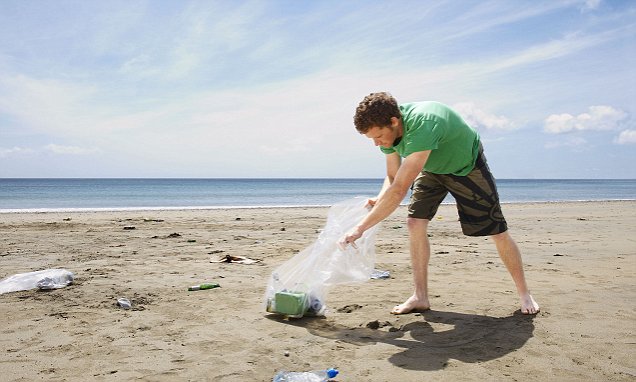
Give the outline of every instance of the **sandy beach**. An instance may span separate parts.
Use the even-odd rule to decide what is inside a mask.
[[[412,293],[404,206],[383,222],[377,236],[376,269],[389,270],[391,278],[333,288],[327,296],[327,317],[286,320],[263,310],[263,293],[272,270],[312,243],[326,222],[327,208],[301,208],[0,214],[0,279],[18,273],[54,268],[68,269],[77,276],[72,286],[50,291],[29,290],[0,295],[0,379],[4,381],[52,380],[57,381],[270,381],[279,369],[300,371],[338,367],[338,381],[439,381],[476,380],[636,381],[636,238],[636,201],[590,202],[507,204],[503,206],[511,232],[522,250],[528,283],[542,311],[536,316],[521,316],[514,286],[490,239],[462,236],[454,205],[443,205],[430,229],[432,248],[430,283],[432,310],[421,314],[393,316],[389,310]],[[210,261],[226,254],[259,260],[256,264],[216,263]],[[188,286],[204,282],[218,282],[221,288],[188,292]],[[132,300],[132,309],[124,310],[115,304],[120,296]]]

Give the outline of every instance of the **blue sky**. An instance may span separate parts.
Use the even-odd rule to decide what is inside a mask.
[[[636,1],[577,0],[573,1],[458,1],[62,1],[2,0],[0,4],[0,177],[384,177],[384,158],[372,142],[357,133],[351,120],[357,103],[368,93],[388,90],[401,102],[437,100],[455,107],[481,134],[491,168],[497,178],[636,178]]]

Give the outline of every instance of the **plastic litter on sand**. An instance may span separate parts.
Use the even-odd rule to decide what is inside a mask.
[[[315,242],[285,262],[272,272],[265,294],[264,304],[266,312],[277,313],[289,318],[299,318],[305,316],[323,316],[327,309],[325,302],[328,289],[332,286],[347,283],[368,281],[374,268],[375,260],[375,235],[378,227],[376,226],[366,231],[363,236],[356,241],[357,247],[348,246],[343,248],[338,244],[339,240],[369,213],[367,205],[368,198],[356,197],[333,205],[329,210],[326,225],[321,231]]]
[[[124,309],[129,309],[132,307],[132,303],[126,298],[119,298],[117,301],[117,305]]]
[[[0,294],[18,291],[28,290],[38,288],[42,290],[48,290],[62,288],[71,284],[75,277],[73,273],[65,269],[49,269],[44,270],[18,274],[8,277],[0,281]]]
[[[371,274],[370,277],[372,279],[386,279],[390,278],[390,272],[388,271],[384,271],[375,269]]]
[[[188,291],[193,291],[211,289],[218,288],[221,286],[217,283],[201,283],[203,284],[195,285],[188,287]]]
[[[303,372],[281,371],[274,376],[273,382],[324,382],[336,377],[339,372],[335,368],[331,368],[326,370],[320,370]]]

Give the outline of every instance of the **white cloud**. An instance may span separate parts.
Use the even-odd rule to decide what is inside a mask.
[[[69,155],[86,155],[100,152],[100,150],[95,148],[85,148],[74,146],[66,146],[54,144],[49,144],[43,147],[46,150],[52,152],[56,154]]]
[[[589,106],[589,112],[580,114],[576,116],[567,113],[561,114],[554,114],[547,117],[544,123],[544,132],[555,134],[565,133],[573,131],[603,131],[614,130],[620,127],[622,121],[626,119],[628,115],[621,110],[616,109],[610,106]]]
[[[25,123],[31,128],[42,131],[63,132],[81,132],[83,128],[82,117],[89,113],[86,107],[90,98],[96,91],[95,87],[53,79],[39,79],[21,75],[0,77],[0,112],[10,116]]]
[[[493,72],[510,69],[535,63],[554,59],[564,57],[601,44],[615,38],[619,37],[622,31],[620,29],[594,34],[588,35],[581,33],[570,33],[559,39],[552,40],[528,47],[514,54],[507,57],[501,57],[494,61],[485,70]]]
[[[619,135],[615,142],[622,145],[625,144],[636,144],[636,130],[623,130]]]
[[[5,158],[13,155],[20,154],[26,154],[31,153],[34,151],[33,150],[29,148],[24,148],[15,146],[11,148],[0,148],[0,158]]]
[[[87,155],[101,152],[101,150],[96,148],[86,148],[75,146],[67,146],[55,144],[49,144],[38,149],[35,149],[15,146],[11,148],[0,148],[0,158],[7,158],[7,157],[25,154],[31,154],[44,151],[62,155]]]
[[[200,3],[191,3],[164,23],[162,29],[153,29],[151,33],[146,33],[144,29],[131,36],[130,48],[119,67],[119,72],[134,78],[144,78],[152,77],[157,81],[192,80],[192,77],[226,76],[231,75],[234,55],[250,53],[268,40],[272,33],[259,33],[260,29],[272,22],[264,13],[267,7],[259,2],[234,2],[220,3],[206,2]]]
[[[268,146],[262,145],[258,148],[262,153],[270,155],[286,155],[292,153],[306,153],[312,151],[312,147],[320,147],[321,141],[320,137],[314,136],[315,137],[298,138],[292,139],[288,141],[283,145]]]
[[[37,49],[28,39],[18,40],[30,51],[41,53],[41,59],[31,60],[17,54],[14,59],[0,59],[0,117],[11,122],[12,138],[26,132],[27,138],[11,141],[10,145],[33,146],[35,142],[71,143],[77,146],[48,145],[37,150],[66,155],[60,161],[77,162],[73,156],[97,152],[97,146],[119,159],[161,167],[199,169],[201,176],[237,169],[237,177],[251,174],[251,163],[307,168],[304,163],[367,157],[383,159],[364,137],[359,137],[351,125],[356,104],[366,93],[379,90],[391,91],[401,102],[434,99],[452,104],[459,100],[476,100],[479,105],[463,103],[454,106],[469,123],[484,130],[511,130],[549,112],[539,111],[547,104],[557,108],[555,99],[578,105],[581,115],[555,115],[546,120],[546,132],[606,129],[613,138],[622,117],[619,111],[605,105],[584,109],[603,102],[629,108],[629,92],[611,92],[619,81],[604,80],[613,72],[602,67],[604,82],[615,85],[596,90],[596,82],[575,81],[568,75],[560,76],[559,67],[572,67],[589,76],[587,57],[615,57],[606,42],[630,43],[634,25],[602,21],[605,9],[598,13],[599,20],[593,29],[586,26],[586,20],[534,33],[528,27],[546,18],[576,15],[585,2],[582,0],[539,3],[531,7],[488,1],[468,4],[459,14],[443,1],[420,10],[395,14],[398,24],[408,28],[386,28],[360,21],[386,13],[387,4],[372,5],[361,11],[345,4],[308,5],[312,12],[294,12],[271,15],[272,7],[258,3],[190,3],[172,8],[169,17],[154,19],[153,7],[141,6],[106,14],[84,32],[71,34],[89,38],[78,46],[56,38],[60,48]],[[549,147],[581,147],[588,143],[581,138],[548,144]],[[54,63],[42,71],[15,65],[16,62]],[[27,151],[17,148],[0,149],[0,157]],[[483,41],[501,36],[501,44],[487,49]],[[630,132],[617,138],[617,142],[630,142]],[[588,1],[586,8],[599,7],[598,1]],[[574,56],[576,66],[567,65],[568,55]],[[567,80],[566,86],[552,82],[554,78]],[[427,26],[413,35],[412,27]],[[533,85],[528,93],[523,85],[528,81]],[[57,60],[46,52],[60,52]],[[570,96],[574,88],[580,93],[576,98]],[[88,43],[95,48],[85,55]],[[544,91],[556,96],[541,98]],[[608,60],[617,63],[630,64],[624,60]],[[416,40],[403,38],[409,32]],[[335,167],[345,173],[345,166]]]
[[[600,5],[601,1],[602,0],[585,0],[581,8],[581,12],[592,11],[598,9]]]
[[[490,2],[477,2],[477,6],[465,9],[465,13],[459,14],[456,20],[463,26],[451,25],[452,29],[459,32],[445,34],[444,40],[450,40],[469,35],[477,34],[498,27],[528,19],[546,15],[563,8],[569,7],[573,2],[570,0],[565,1],[552,1],[542,4],[537,2],[530,7],[519,7],[513,2],[502,2],[498,1]],[[596,0],[586,0],[592,2]]]
[[[119,69],[122,74],[131,74],[141,78],[160,74],[160,70],[158,68],[152,67],[153,58],[148,54],[144,53],[131,58],[125,62]]]
[[[583,147],[587,145],[587,140],[581,137],[571,137],[563,141],[554,141],[546,143],[544,147],[547,149],[553,149],[563,147],[568,147],[572,148]]]
[[[490,130],[510,130],[515,128],[514,123],[504,116],[500,116],[481,110],[473,102],[467,102],[463,103],[459,103],[452,106],[463,118],[468,124],[476,128],[484,128]]]

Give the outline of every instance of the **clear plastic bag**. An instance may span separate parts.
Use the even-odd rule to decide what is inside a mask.
[[[0,294],[11,292],[20,291],[38,288],[44,290],[55,289],[64,287],[72,283],[74,278],[74,274],[68,270],[62,269],[48,269],[39,271],[17,274],[0,280]]]
[[[343,249],[339,247],[338,241],[367,215],[370,209],[367,205],[368,198],[356,197],[333,205],[329,211],[326,225],[315,242],[275,269],[269,280],[265,296],[265,307],[268,312],[283,314],[288,317],[297,318],[307,315],[324,315],[326,310],[325,300],[328,287],[339,284],[367,281],[374,270],[375,258],[375,236],[378,225],[366,231],[362,237],[356,241],[357,249],[350,245]]]

